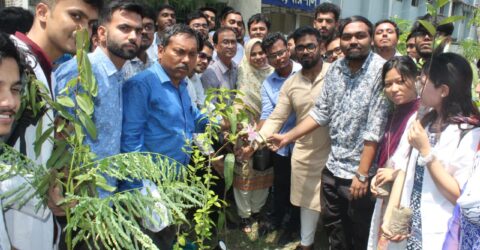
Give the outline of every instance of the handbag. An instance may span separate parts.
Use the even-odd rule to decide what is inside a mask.
[[[272,153],[267,147],[263,147],[263,148],[256,151],[253,156],[253,169],[257,171],[264,171],[272,167]]]

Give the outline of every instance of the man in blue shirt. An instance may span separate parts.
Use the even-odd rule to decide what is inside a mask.
[[[124,81],[124,75],[121,70],[126,60],[134,58],[137,54],[140,43],[142,28],[142,6],[132,1],[112,1],[107,8],[107,12],[100,17],[98,31],[97,31],[100,41],[99,47],[96,48],[94,52],[88,55],[92,66],[92,70],[98,85],[98,94],[94,101],[94,107],[93,120],[97,129],[97,138],[93,139],[89,136],[84,140],[90,147],[91,151],[100,159],[121,153],[120,152],[120,143],[122,116],[122,84]],[[68,81],[78,76],[77,63],[75,58],[61,65],[55,72],[55,77],[57,81],[56,92],[58,95],[64,89]],[[106,176],[108,185],[118,187],[118,191],[130,188],[130,184],[125,183],[125,187],[114,178]],[[111,193],[99,188],[99,197],[105,197]],[[142,183],[138,183],[132,187],[140,186]]]
[[[278,101],[280,90],[283,84],[288,77],[294,74],[302,68],[301,65],[291,60],[285,37],[280,32],[268,34],[262,44],[262,48],[266,52],[269,64],[276,70],[264,80],[261,90],[262,104],[262,110],[260,120],[261,127],[273,111]],[[299,215],[298,207],[294,207],[290,202],[291,157],[294,143],[292,143],[278,150],[273,156],[274,178],[273,188],[274,192],[274,210],[272,224],[268,223],[266,227],[259,230],[262,234],[280,227],[285,216],[290,213],[290,218],[285,235],[279,237],[281,244],[292,240],[292,233],[298,229]],[[293,111],[278,133],[285,133],[295,126],[296,116]]]
[[[146,70],[126,81],[123,92],[124,104],[124,114],[122,136],[122,152],[154,152],[169,156],[185,166],[189,163],[190,156],[181,149],[185,146],[186,139],[191,139],[193,133],[203,130],[207,121],[199,111],[192,103],[187,91],[187,83],[185,78],[194,68],[196,64],[198,49],[203,46],[193,30],[186,25],[176,24],[166,32],[165,39],[159,47],[159,53],[160,63],[156,62]]]
[[[193,133],[203,131],[207,121],[192,102],[187,91],[186,77],[196,66],[197,54],[203,46],[202,42],[194,31],[189,27],[183,24],[176,24],[167,29],[158,50],[159,62],[155,62],[152,66],[126,81],[123,88],[124,110],[123,125],[121,141],[121,152],[155,152],[169,157],[184,165],[189,164],[190,156],[182,150],[187,139],[192,139]],[[175,231],[171,226],[156,234],[149,233],[154,242],[162,245],[161,249],[170,249],[173,243]]]

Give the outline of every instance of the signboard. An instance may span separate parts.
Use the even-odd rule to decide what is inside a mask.
[[[268,4],[282,7],[289,8],[299,9],[307,11],[312,11],[314,10],[316,6],[320,4],[320,0],[262,0],[263,5],[264,4]]]

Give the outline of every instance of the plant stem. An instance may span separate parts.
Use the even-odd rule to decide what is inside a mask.
[[[66,186],[66,194],[74,193],[73,192],[73,169],[76,156],[76,148],[78,147],[73,147],[73,152],[71,162],[68,171],[68,176]],[[71,208],[70,208],[67,203],[65,211],[67,221],[66,240],[67,249],[71,250],[73,249],[72,242],[72,230],[68,225],[70,224],[71,216]]]

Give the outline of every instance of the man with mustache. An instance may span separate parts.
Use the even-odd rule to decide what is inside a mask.
[[[233,56],[233,61],[238,65],[243,57],[244,55],[244,50],[243,45],[238,41],[243,41],[243,31],[244,27],[243,18],[240,12],[239,12],[232,9],[227,11],[222,15],[221,22],[221,27],[226,27],[230,28],[234,31],[236,38],[237,43],[236,46],[236,52],[234,58]],[[218,59],[215,53],[214,54],[214,58],[215,62]]]
[[[122,145],[121,152],[153,152],[168,156],[184,166],[190,162],[190,155],[183,150],[186,140],[191,141],[194,133],[203,131],[208,121],[192,103],[187,91],[187,83],[186,78],[194,68],[197,60],[197,54],[203,46],[203,42],[198,34],[185,24],[176,24],[166,30],[164,38],[159,46],[159,62],[155,62],[151,67],[126,81],[123,88],[123,112],[124,116],[121,141]],[[160,249],[171,249],[175,234],[174,227],[168,227],[158,233],[150,234],[152,239]]]
[[[236,34],[232,28],[224,27],[220,27],[214,34],[213,38],[214,46],[216,50],[218,59],[207,68],[201,77],[202,84],[205,90],[209,88],[219,88],[221,87],[229,89],[236,89],[238,65],[233,59],[237,51],[237,47]]]
[[[337,28],[341,10],[338,6],[332,3],[327,2],[319,4],[315,10],[315,18],[313,22],[313,27],[318,30],[323,41],[321,51],[323,55],[325,52],[325,42],[331,40],[333,35]]]
[[[340,45],[345,57],[334,62],[325,77],[325,82],[322,93],[307,117],[286,134],[275,134],[270,139],[273,149],[284,146],[319,127],[328,128],[331,140],[331,151],[321,176],[322,188],[322,213],[324,226],[328,236],[331,249],[366,249],[367,245],[370,222],[374,206],[369,189],[369,179],[375,172],[370,169],[374,159],[378,142],[383,134],[389,108],[388,103],[384,95],[381,80],[381,71],[385,60],[371,51],[371,45],[373,33],[373,24],[363,16],[353,16],[346,19],[339,29],[341,40]]]
[[[388,60],[395,56],[401,56],[401,54],[396,51],[396,47],[398,42],[399,36],[399,29],[396,23],[387,19],[378,21],[375,25],[374,32],[374,39],[373,37],[375,52],[386,60]]]
[[[199,32],[204,40],[208,39],[208,32],[209,24],[208,17],[205,15],[200,11],[196,11],[187,15],[185,23],[186,24],[191,28],[196,31]]]
[[[163,4],[158,8],[156,22],[157,31],[155,32],[153,44],[148,48],[147,52],[151,58],[158,59],[158,46],[161,42],[162,37],[168,27],[170,27],[176,23],[176,13],[174,7],[168,4]]]
[[[99,18],[99,26],[97,32],[100,43],[96,50],[88,55],[92,66],[92,70],[98,85],[98,94],[94,99],[94,107],[93,120],[97,129],[97,139],[86,136],[85,143],[89,145],[92,152],[100,159],[121,153],[120,152],[121,125],[123,117],[122,110],[122,84],[125,80],[122,68],[127,60],[133,59],[137,55],[140,44],[140,39],[142,30],[143,6],[133,1],[118,0],[110,2]],[[76,57],[60,66],[55,73],[57,84],[56,91],[57,95],[61,95],[69,80],[73,79],[78,76]],[[141,186],[141,182],[135,183],[123,183],[110,176],[106,176],[107,184],[114,187],[119,191],[132,187]],[[104,198],[112,193],[99,188],[99,197]]]
[[[143,28],[141,35],[141,40],[137,56],[133,59],[127,61],[122,69],[125,73],[125,79],[128,79],[140,72],[151,66],[157,59],[149,56],[147,49],[152,45],[154,38],[154,34],[155,24],[154,26],[155,15],[152,10],[148,8],[144,8],[144,16],[142,20],[142,24]]]

